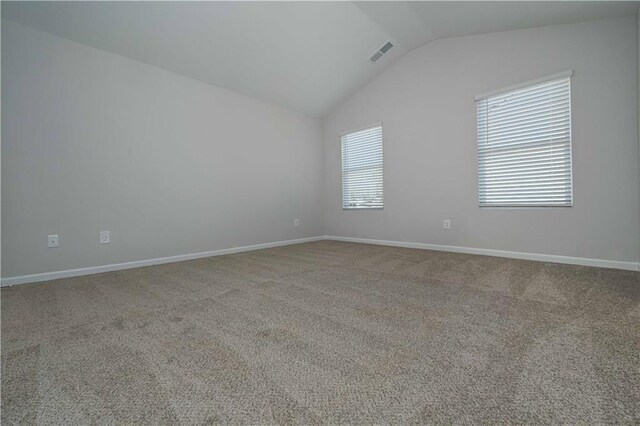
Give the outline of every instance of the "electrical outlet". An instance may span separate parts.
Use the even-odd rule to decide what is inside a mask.
[[[445,219],[443,224],[443,228],[447,230],[451,229],[451,220],[447,219]]]
[[[47,246],[49,248],[55,248],[59,247],[59,236],[57,235],[48,235]]]
[[[110,231],[101,231],[100,233],[100,237],[99,242],[102,244],[106,244],[110,243]]]
[[[298,227],[300,226],[299,219],[295,218],[297,219],[294,219],[294,227]]]

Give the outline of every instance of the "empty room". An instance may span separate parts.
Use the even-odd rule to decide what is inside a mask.
[[[1,1],[1,424],[235,424],[640,424],[640,1],[378,2]]]

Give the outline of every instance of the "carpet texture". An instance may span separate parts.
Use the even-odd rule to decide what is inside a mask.
[[[188,424],[445,423],[468,424],[495,423],[640,423],[640,273],[623,271],[329,241],[291,246],[2,289],[2,424]]]

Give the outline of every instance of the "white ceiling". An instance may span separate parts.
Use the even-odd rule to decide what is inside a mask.
[[[98,48],[128,57],[208,83],[229,89],[317,117],[322,116],[411,49],[440,38],[583,21],[637,13],[639,2],[277,2],[10,2],[2,1],[2,18],[20,23]],[[375,64],[368,58],[389,39],[396,46]]]

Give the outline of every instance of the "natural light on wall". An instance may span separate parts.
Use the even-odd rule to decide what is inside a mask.
[[[342,201],[343,209],[383,208],[383,167],[382,126],[378,126],[342,135],[341,139],[342,147],[342,182],[343,196]]]
[[[571,99],[570,80],[572,72],[568,71],[518,88],[476,97],[477,107],[478,167],[479,203],[481,207],[547,207],[572,205],[571,111]]]

